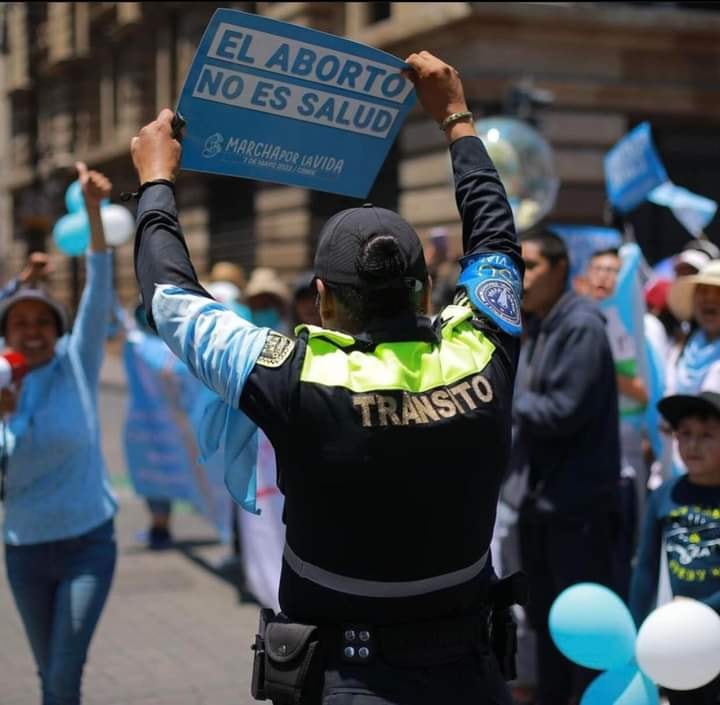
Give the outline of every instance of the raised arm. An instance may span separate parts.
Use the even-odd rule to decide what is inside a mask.
[[[179,166],[181,149],[172,129],[173,112],[166,109],[161,112],[156,120],[143,128],[132,141],[131,150],[142,191],[137,214],[137,232],[135,246],[135,268],[149,322],[178,357],[189,366],[190,371],[231,406],[237,407],[244,384],[265,344],[268,329],[256,327],[214,300],[200,285],[189,255],[178,217],[174,191],[174,182]]]
[[[39,283],[44,282],[52,270],[49,257],[46,253],[37,251],[30,254],[26,264],[21,273],[9,281],[0,289],[0,301],[13,295],[23,286],[37,287]]]
[[[425,110],[444,130],[450,148],[455,184],[456,199],[463,225],[463,246],[462,271],[458,281],[476,312],[511,335],[520,335],[520,301],[522,290],[523,264],[515,231],[512,211],[496,170],[482,142],[477,136],[465,98],[462,83],[456,70],[428,52],[409,55],[406,61],[413,69],[407,75],[415,84],[418,97]]]
[[[84,163],[76,163],[89,221],[91,238],[89,252],[86,259],[86,281],[71,335],[69,345],[70,352],[77,355],[88,379],[92,382],[98,378],[103,356],[112,300],[112,277],[111,254],[107,249],[100,212],[100,202],[111,194],[112,184],[104,175],[96,171],[90,171]]]

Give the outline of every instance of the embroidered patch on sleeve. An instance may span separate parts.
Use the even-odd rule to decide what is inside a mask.
[[[510,335],[517,336],[521,334],[521,316],[520,307],[522,284],[517,269],[510,258],[503,254],[484,253],[465,258],[462,264],[463,268],[458,283],[464,290],[473,308]]]
[[[282,334],[272,331],[270,331],[267,337],[266,342],[261,353],[256,362],[258,364],[265,367],[273,368],[280,367],[290,356],[295,346],[295,341]]]

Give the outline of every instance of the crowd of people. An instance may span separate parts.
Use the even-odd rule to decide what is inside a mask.
[[[551,605],[564,589],[581,582],[603,583],[626,600],[639,627],[663,595],[663,584],[669,580],[673,597],[692,596],[720,610],[720,505],[720,467],[714,454],[718,436],[720,389],[718,377],[720,322],[720,252],[709,240],[693,240],[672,259],[673,271],[643,276],[647,312],[635,341],[600,304],[614,295],[623,264],[622,249],[601,249],[591,255],[583,275],[568,283],[571,255],[562,238],[546,228],[521,236],[526,270],[524,292],[525,331],[513,403],[513,457],[498,511],[497,551],[504,567],[523,567],[530,579],[531,589],[521,645],[519,700],[547,705],[570,702],[579,697],[594,675],[572,664],[556,649],[547,626]],[[647,364],[661,367],[660,414],[655,418],[644,413],[651,402]],[[671,703],[715,703],[720,689],[717,681],[700,692],[670,694]],[[650,436],[658,430],[663,441],[661,449],[653,448]],[[664,552],[669,572],[660,573]]]
[[[467,254],[462,268],[481,261],[509,281],[522,276],[523,329],[511,408],[497,407],[497,418],[512,419],[509,468],[501,488],[492,557],[482,556],[476,576],[494,563],[498,574],[521,569],[530,577],[530,598],[524,609],[517,608],[522,637],[515,697],[519,702],[553,705],[575,704],[594,674],[570,663],[555,647],[548,628],[549,609],[562,590],[581,581],[605,584],[627,601],[638,626],[653,609],[665,579],[671,596],[699,599],[720,612],[720,251],[707,240],[694,240],[674,258],[674,272],[644,280],[646,315],[640,336],[630,337],[601,305],[614,295],[623,266],[623,250],[603,249],[593,253],[581,277],[569,281],[571,254],[563,239],[546,226],[522,234],[519,251],[513,238],[508,206],[487,155],[474,142],[456,83],[432,88],[435,57],[413,55],[412,67],[431,85],[420,99],[447,132],[453,153]],[[9,582],[39,670],[44,705],[79,703],[84,658],[111,586],[116,553],[112,520],[117,508],[101,453],[97,401],[100,370],[112,307],[111,259],[104,242],[99,206],[112,187],[103,175],[77,165],[91,227],[87,284],[72,328],[65,308],[40,285],[50,270],[47,256],[37,253],[0,294],[0,331],[7,346],[24,354],[31,371],[19,386],[1,390],[5,557]],[[299,275],[293,291],[272,269],[256,268],[247,279],[237,263],[216,262],[204,283],[196,282],[183,252],[175,252],[187,300],[180,303],[201,315],[236,316],[243,335],[270,328],[272,338],[252,342],[259,378],[231,400],[270,428],[258,453],[267,453],[284,406],[273,398],[276,371],[294,352],[293,332],[299,325],[307,351],[302,375],[317,375],[310,382],[355,391],[355,417],[365,427],[427,425],[422,442],[428,463],[443,455],[428,445],[446,420],[498,398],[502,383],[511,391],[517,335],[512,301],[474,299],[469,291],[455,288],[456,265],[448,259],[447,231],[433,230],[423,257],[412,237],[406,241],[416,272],[401,271],[406,226],[378,208],[372,211],[390,230],[367,251],[355,253],[353,263],[367,259],[364,283],[334,282],[330,273],[340,260],[316,264],[316,272]],[[472,373],[484,380],[475,400],[467,383],[461,399],[420,395],[411,403],[378,393],[370,399],[359,382],[326,383],[328,371],[313,367],[313,357],[332,349],[367,351],[360,324],[373,323],[410,279],[425,312],[436,315],[454,302],[435,322],[448,346],[472,343]],[[140,203],[139,228],[180,233],[162,178]],[[152,549],[171,546],[171,496],[148,496],[150,525],[146,540]],[[173,319],[153,322],[153,293],[133,312],[134,326],[150,336],[157,327],[166,340],[192,335]],[[284,531],[276,531],[276,572],[256,580],[273,589],[258,588],[260,602],[276,609]],[[720,679],[698,691],[668,694],[673,705],[718,703]],[[302,615],[324,592],[314,587],[303,605],[289,591],[303,582],[287,567],[284,601]],[[651,363],[660,368],[662,385],[657,429],[648,427],[647,407],[658,402],[651,392],[647,368]],[[164,283],[162,264],[152,258],[153,237],[145,238],[147,272],[138,267],[140,282]],[[312,493],[303,499],[318,508],[314,522],[345,516],[345,508],[327,509]],[[323,473],[342,459],[350,465],[361,460],[326,444]],[[183,349],[193,373],[204,377],[206,360]],[[302,545],[297,502],[292,500],[293,540]],[[425,547],[415,546],[390,561],[420,560]],[[474,328],[468,323],[467,296],[482,311]],[[359,228],[370,216],[362,208],[344,213]],[[163,311],[174,305],[172,287],[159,287]],[[352,540],[382,537],[370,521]],[[408,490],[416,505],[426,507],[425,499],[385,477],[399,495]],[[321,323],[353,332],[318,337]],[[335,237],[341,221],[331,219],[323,243]],[[308,439],[287,435],[300,446],[321,431],[308,425]],[[367,285],[372,294],[355,300],[350,290]],[[208,293],[223,305],[220,310],[203,308]],[[322,599],[326,609],[342,612],[344,602]],[[359,497],[376,490],[352,478]],[[493,517],[492,506],[479,521],[477,536]],[[455,110],[446,109],[443,90],[456,97]],[[389,459],[412,449],[382,448]],[[267,519],[280,527],[283,504]],[[462,438],[463,459],[474,453],[466,436]],[[389,277],[390,287],[375,289],[380,275]],[[409,345],[407,338],[390,337],[386,344]],[[650,437],[659,430],[664,443],[654,448]],[[400,545],[400,536],[384,535],[385,544]],[[426,286],[428,274],[437,280],[433,296]],[[478,465],[491,450],[475,448]],[[419,480],[434,487],[436,479],[425,473]],[[232,375],[222,398],[230,404]],[[489,462],[502,465],[503,448]],[[356,580],[375,589],[384,582]],[[250,535],[253,516],[239,534]],[[354,560],[371,562],[363,552],[355,553]],[[448,561],[443,579],[456,573]],[[490,359],[496,374],[488,383]],[[322,571],[334,579],[354,579]]]

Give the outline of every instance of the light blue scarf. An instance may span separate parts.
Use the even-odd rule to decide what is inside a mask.
[[[713,341],[708,341],[703,331],[699,330],[691,336],[678,362],[677,373],[676,394],[697,394],[701,391],[703,383],[712,364],[720,360],[720,338]]]
[[[194,416],[194,421],[200,453],[199,462],[207,465],[218,462],[223,469],[226,487],[234,500],[244,509],[254,514],[261,514],[256,501],[257,476],[258,428],[241,410],[232,408],[210,390],[203,388]]]

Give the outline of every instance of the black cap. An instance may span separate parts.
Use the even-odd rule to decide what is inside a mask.
[[[0,305],[0,336],[5,336],[8,315],[10,310],[13,306],[21,301],[27,300],[40,301],[46,304],[52,311],[55,318],[58,330],[58,335],[61,336],[68,330],[69,322],[69,316],[65,307],[45,290],[41,288],[21,287],[16,293],[2,301]]]
[[[324,282],[358,288],[384,288],[398,286],[412,286],[416,280],[423,285],[428,275],[421,241],[411,225],[395,212],[368,204],[361,207],[344,210],[331,217],[321,230],[314,266],[315,276]],[[404,262],[404,272],[386,281],[375,282],[371,285],[359,275],[356,263],[363,246],[374,235],[391,235],[396,241]]]
[[[694,415],[705,416],[714,416],[720,418],[720,394],[706,391],[696,395],[675,395],[666,397],[658,402],[658,409],[674,429],[683,418]]]

